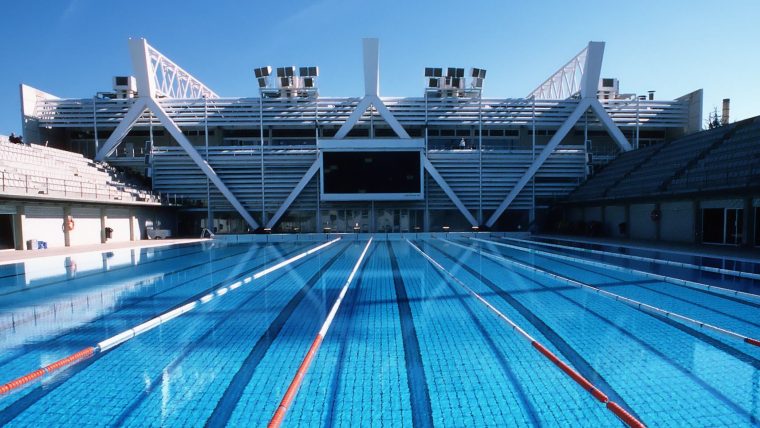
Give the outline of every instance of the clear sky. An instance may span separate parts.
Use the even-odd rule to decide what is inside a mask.
[[[1,33],[3,61],[0,73],[0,135],[21,131],[18,83],[25,83],[61,97],[84,98],[110,89],[112,75],[133,74],[127,46],[128,37],[142,37],[223,96],[257,96],[252,69],[264,65],[316,65],[320,67],[319,89],[322,96],[362,96],[361,37],[380,37],[381,96],[421,96],[424,88],[423,71],[424,66],[478,67],[488,69],[484,97],[523,97],[584,47],[589,40],[607,41],[602,76],[620,78],[621,93],[642,93],[654,89],[658,98],[672,99],[702,87],[705,92],[704,115],[721,104],[722,98],[732,98],[732,121],[760,114],[760,1],[641,0],[635,1],[499,1],[331,0],[309,1],[170,1],[148,0],[110,1],[83,0],[4,2]]]

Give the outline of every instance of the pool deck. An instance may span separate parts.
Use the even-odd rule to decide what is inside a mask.
[[[194,238],[190,239],[173,239],[112,242],[101,244],[94,244],[65,247],[52,248],[41,250],[4,250],[0,251],[0,264],[8,264],[22,262],[32,259],[55,256],[61,256],[92,252],[101,252],[120,249],[131,248],[142,248],[157,247],[171,245],[206,241],[209,239],[201,239]]]

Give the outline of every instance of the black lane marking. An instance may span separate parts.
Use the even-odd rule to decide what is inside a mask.
[[[255,289],[251,295],[230,309],[225,310],[225,315],[214,321],[203,334],[197,337],[191,342],[184,344],[179,355],[174,358],[165,368],[167,372],[171,374],[198,346],[208,338],[214,336],[217,332],[217,327],[234,317],[240,315],[240,310],[260,295],[270,284],[275,282],[286,276],[288,272],[280,272],[275,278]],[[109,423],[114,426],[122,426],[126,420],[148,397],[152,392],[160,388],[164,381],[163,369],[150,382],[148,388],[140,393],[122,412],[118,419]],[[306,263],[310,259],[304,258],[291,265],[296,268]]]
[[[13,355],[0,360],[0,367],[15,359],[20,355],[39,349],[46,349],[51,343],[69,335],[73,334],[86,332],[87,329],[91,329],[93,324],[120,312],[126,309],[132,308],[141,303],[154,301],[157,296],[185,285],[189,282],[194,281],[207,276],[213,276],[213,274],[234,267],[228,266],[180,283],[150,295],[127,300],[130,303],[119,306],[116,310],[102,315],[82,325],[73,329],[67,330],[56,336],[47,339],[43,342],[40,342],[24,345]],[[209,263],[207,260],[201,263],[168,273],[171,275],[198,267]],[[238,256],[248,251],[242,251],[221,258],[212,260],[212,262],[216,262],[226,259]],[[150,318],[168,310],[164,308],[160,308],[147,314]],[[225,281],[221,281],[199,293],[195,296],[200,297],[210,290]],[[305,246],[287,253],[283,258],[302,250]],[[251,270],[228,279],[231,281],[238,278],[251,271]],[[252,269],[256,269],[266,265],[269,262],[263,262]],[[171,308],[174,309],[190,301],[185,301]],[[141,321],[146,317],[140,317],[135,319]]]
[[[391,246],[391,242],[387,240],[387,247],[390,255],[394,286],[396,292],[404,349],[407,372],[407,382],[410,393],[413,427],[433,427],[432,410],[427,382],[423,364],[419,342],[414,324],[413,316],[403,280],[400,274],[398,262]]]
[[[710,393],[717,399],[725,404],[735,412],[743,415],[754,421],[754,416],[750,414],[714,387],[693,373],[688,369],[659,350],[652,345],[644,341],[638,337],[617,325],[608,318],[595,311],[584,306],[572,299],[558,292],[554,292],[561,298],[578,307],[583,311],[591,314],[598,318],[599,320],[654,354],[673,367],[673,368],[692,380]],[[517,275],[532,283],[544,288],[551,289],[551,287],[542,284],[536,280],[531,278],[525,274],[517,271],[512,271]],[[495,254],[479,249],[485,253],[510,258],[502,254]],[[698,339],[701,340],[699,336],[693,336]],[[689,329],[689,327],[683,326],[684,328]],[[547,278],[548,282],[552,280]]]
[[[216,405],[214,410],[205,423],[205,427],[217,427],[226,426],[239,400],[257,368],[286,323],[299,305],[323,275],[350,246],[347,245],[320,268],[318,272],[308,280],[289,301],[263,334],[259,338],[238,370],[235,374]]]

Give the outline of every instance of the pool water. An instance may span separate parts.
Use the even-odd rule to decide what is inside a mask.
[[[616,263],[612,258],[484,236],[481,241],[453,234],[447,237],[374,239],[285,417],[284,426],[624,426],[623,422],[461,285],[467,286],[637,419],[652,427],[748,427],[760,425],[760,347],[691,323],[652,313],[569,283],[566,278],[730,331],[742,337],[760,338],[760,298],[715,293],[589,262]],[[305,257],[302,253],[325,242],[234,243],[219,241],[31,260],[25,264],[0,266],[0,386],[190,302],[204,302],[142,334],[0,395],[0,426],[263,426],[269,422],[367,242],[351,235],[345,237]],[[760,295],[760,281],[699,274],[692,280]],[[563,259],[526,250],[536,249],[571,257]],[[428,261],[411,243],[437,262],[445,272]],[[645,270],[646,263],[616,265]],[[754,269],[747,261],[729,266]],[[669,273],[661,267],[648,266],[663,276]],[[285,266],[277,263],[301,255]]]

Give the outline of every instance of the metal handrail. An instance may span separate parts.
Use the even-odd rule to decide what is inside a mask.
[[[135,202],[137,195],[115,187],[126,187],[122,185],[116,185],[110,182],[104,186],[79,180],[70,180],[59,178],[53,178],[41,175],[22,173],[12,173],[2,170],[0,174],[3,193],[12,189],[23,189],[24,194],[43,194],[50,195],[51,191],[55,194],[62,194],[67,197],[78,197],[84,199],[93,199],[97,200],[105,198],[109,200],[121,200],[125,195],[129,195]],[[160,202],[159,198],[154,193],[134,189],[147,195],[147,202]]]

